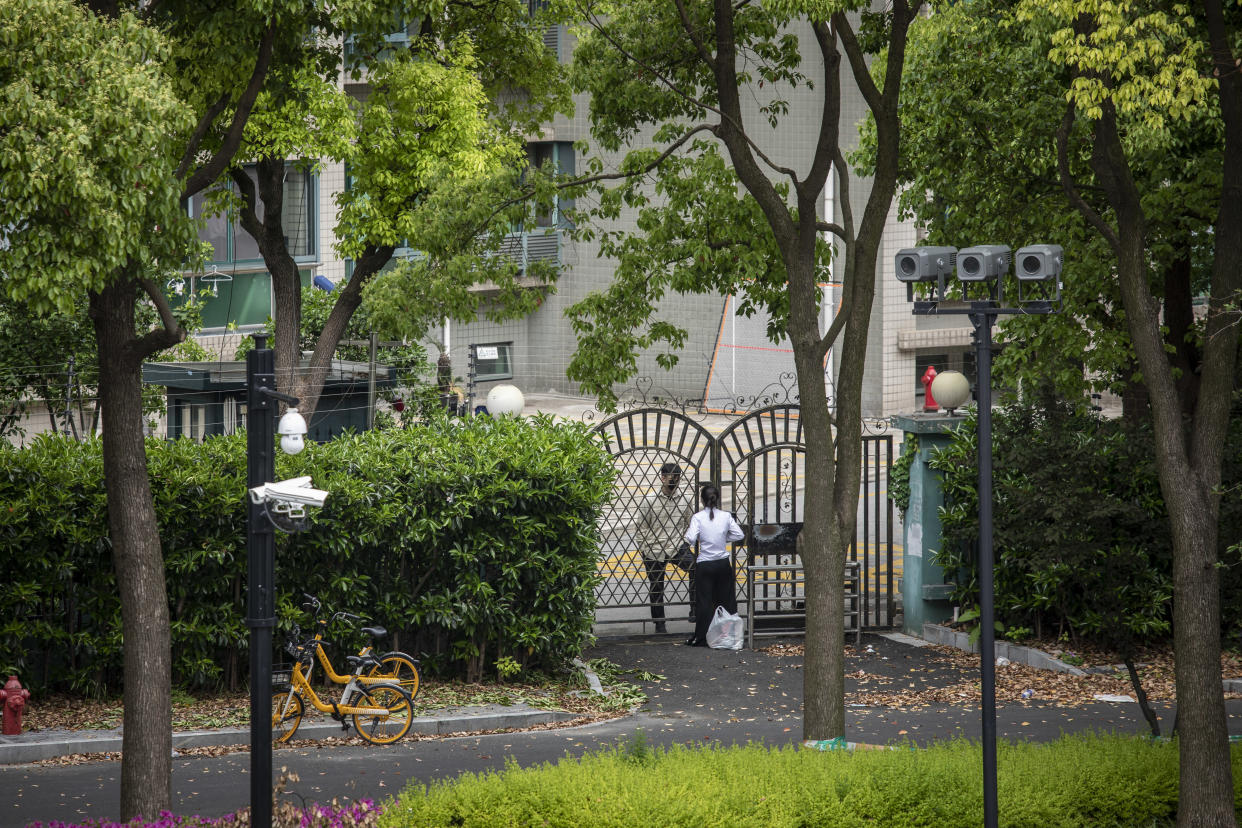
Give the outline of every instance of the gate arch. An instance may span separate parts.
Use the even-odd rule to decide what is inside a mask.
[[[649,407],[626,411],[606,419],[594,429],[605,441],[617,471],[613,499],[605,508],[601,521],[600,584],[597,588],[596,624],[652,622],[650,582],[635,540],[637,509],[647,496],[660,488],[659,468],[666,462],[675,462],[683,469],[681,486],[688,486],[693,496],[701,483],[716,482],[714,436],[702,425],[684,414],[660,408]],[[685,620],[689,610],[689,583],[685,573],[669,565],[665,571],[663,589],[667,620]]]

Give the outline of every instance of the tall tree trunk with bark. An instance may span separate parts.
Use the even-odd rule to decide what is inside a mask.
[[[1065,138],[1075,113],[1069,109],[1058,136],[1059,173],[1069,199],[1115,249],[1123,305],[1126,309],[1133,346],[1148,390],[1154,426],[1156,462],[1173,538],[1173,615],[1179,742],[1179,826],[1236,826],[1226,718],[1220,671],[1220,599],[1217,567],[1219,492],[1224,441],[1235,382],[1242,275],[1236,264],[1242,259],[1242,85],[1230,47],[1220,2],[1209,0],[1204,5],[1217,78],[1225,138],[1221,194],[1214,236],[1214,261],[1198,387],[1178,385],[1162,331],[1159,307],[1149,288],[1146,225],[1141,196],[1131,174],[1111,101],[1105,101],[1094,127],[1092,169],[1113,210],[1115,227],[1091,208],[1079,194],[1069,167]],[[1079,20],[1080,31],[1090,30],[1091,20]],[[1194,394],[1188,401],[1179,390]]]
[[[153,819],[171,804],[171,633],[164,567],[157,522],[149,481],[142,424],[141,365],[147,353],[136,347],[134,318],[137,289],[133,281],[121,280],[90,297],[90,311],[95,328],[99,355],[99,393],[105,421],[102,440],[110,538],[122,612],[124,683],[123,699],[124,717],[121,775],[121,818],[124,822],[138,815]]]
[[[271,278],[273,294],[273,316],[276,335],[273,340],[274,361],[278,388],[284,389],[297,383],[300,360],[301,306],[301,278],[296,262],[288,249],[283,224],[285,159],[271,157],[260,159],[256,166],[257,187],[245,170],[235,167],[230,169],[230,174],[243,200],[239,216],[243,229],[256,240]],[[262,218],[257,214],[260,202],[263,208]]]

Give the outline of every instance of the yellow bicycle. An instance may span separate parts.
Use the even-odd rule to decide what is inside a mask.
[[[361,632],[369,637],[372,643],[365,646],[359,651],[358,656],[371,656],[378,663],[361,679],[363,683],[378,681],[392,681],[400,684],[413,701],[422,686],[418,659],[399,651],[390,651],[377,655],[374,651],[374,641],[388,636],[385,628],[376,626],[360,627]],[[322,604],[315,596],[303,593],[307,600],[302,606],[315,614],[315,653],[328,679],[336,684],[347,684],[353,676],[336,672],[323,645],[331,643],[322,638],[330,622],[321,616]],[[342,620],[360,623],[364,618],[347,612],[339,611],[330,616],[333,623]]]
[[[272,727],[274,740],[281,744],[292,739],[302,720],[307,703],[320,712],[328,714],[347,730],[351,721],[359,736],[373,744],[392,744],[407,734],[413,721],[413,706],[409,694],[396,682],[365,676],[362,672],[379,668],[379,663],[371,656],[349,656],[348,660],[355,668],[342,691],[340,702],[323,701],[310,683],[318,642],[315,637],[309,637],[290,646],[296,660],[287,676],[274,674],[274,683],[280,684],[287,680],[288,686],[275,693],[273,699]]]

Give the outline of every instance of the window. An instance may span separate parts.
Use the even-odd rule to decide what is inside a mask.
[[[542,33],[542,37],[545,47],[557,57],[558,62],[563,62],[563,57],[561,53],[562,26],[554,24],[544,29]],[[533,19],[548,9],[550,0],[528,0],[528,14]]]
[[[363,52],[354,36],[347,37],[344,46],[344,60],[346,69],[353,70],[365,66],[371,58],[376,61],[385,60],[396,50],[408,49],[412,38],[417,38],[421,24],[421,17],[408,21],[400,15],[394,15],[391,21],[391,31],[385,34],[378,52],[372,58]]]
[[[317,255],[315,236],[317,211],[316,206],[315,180],[312,173],[287,165],[285,173],[284,196],[282,223],[286,245],[295,259],[310,260]],[[225,214],[205,215],[207,193],[198,193],[191,198],[188,207],[191,216],[204,219],[199,238],[212,246],[211,263],[228,266],[240,263],[261,263],[262,257],[256,240],[242,228],[240,220],[235,217],[231,220]],[[264,217],[261,200],[256,209],[259,218]],[[247,172],[254,181],[255,175],[254,168],[248,168]]]
[[[474,346],[475,354],[475,381],[489,381],[513,378],[512,363],[512,342],[506,343],[493,343]]]
[[[186,274],[182,283],[184,292],[186,287],[190,288],[197,301],[201,301],[200,310],[204,331],[226,329],[231,323],[242,328],[264,326],[272,313],[272,295],[271,276],[266,272],[230,273],[218,270],[214,272]],[[303,291],[309,289],[312,277],[312,270],[300,270]],[[214,293],[203,299],[196,294],[203,287],[210,287]],[[188,300],[187,295],[183,292],[172,301],[175,307]]]
[[[207,433],[207,410],[208,406],[204,403],[196,403],[183,400],[177,400],[175,406],[175,421],[172,435],[191,439],[197,442],[202,442]]]
[[[575,174],[575,156],[572,142],[534,142],[527,145],[528,165],[534,168],[541,168],[549,164],[556,173],[571,175]],[[565,216],[565,212],[572,209],[574,205],[573,199],[558,196],[548,210],[540,213],[536,218],[536,227],[541,228],[565,228],[570,225]]]

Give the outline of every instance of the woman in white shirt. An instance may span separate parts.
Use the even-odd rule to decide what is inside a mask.
[[[704,508],[693,515],[684,539],[689,544],[698,543],[698,553],[695,566],[696,602],[696,623],[694,635],[685,643],[691,646],[706,646],[705,638],[717,606],[722,606],[730,613],[737,613],[735,580],[731,554],[727,546],[729,542],[741,540],[745,535],[732,515],[719,508],[719,490],[710,483],[702,487],[700,495]]]

